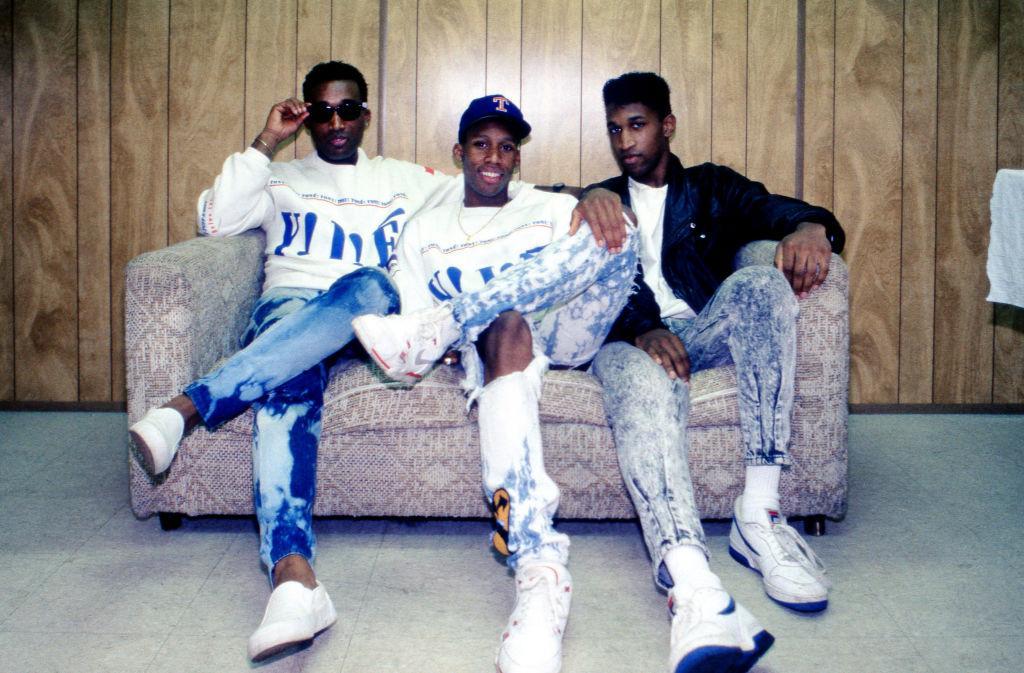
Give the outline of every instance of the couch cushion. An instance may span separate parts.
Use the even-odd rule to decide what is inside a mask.
[[[476,422],[476,406],[467,414],[465,394],[459,384],[462,377],[461,368],[439,366],[415,386],[410,387],[390,381],[374,366],[355,360],[341,362],[334,370],[326,392],[322,422],[326,432],[350,432],[387,428],[431,428],[462,427]],[[545,375],[540,404],[541,421],[547,423],[580,423],[598,426],[606,425],[601,388],[596,378],[585,372],[573,370],[552,370]],[[737,424],[735,371],[732,366],[698,372],[692,377],[690,427],[733,425]],[[221,431],[251,433],[252,413],[247,412],[225,424]]]

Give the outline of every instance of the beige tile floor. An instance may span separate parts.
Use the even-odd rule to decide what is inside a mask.
[[[241,517],[189,520],[180,530],[162,533],[155,519],[136,521],[127,503],[124,414],[0,412],[0,672],[21,673],[63,671],[225,672],[250,670],[355,673],[488,673],[513,592],[510,576],[486,546],[486,521],[319,520],[319,574],[338,606],[339,622],[309,647],[254,667],[245,660],[245,640],[260,618],[269,587],[257,561],[254,523]],[[850,514],[812,544],[829,566],[835,586],[827,613],[801,617],[772,604],[763,594],[757,577],[728,558],[726,523],[708,523],[713,566],[736,597],[759,617],[778,641],[755,670],[764,673],[975,673],[1024,671],[1024,418],[1020,416],[860,416],[851,417]],[[635,522],[564,522],[561,527],[572,536],[575,601],[565,644],[564,673],[641,673],[666,671],[669,625],[664,597],[655,590]]]

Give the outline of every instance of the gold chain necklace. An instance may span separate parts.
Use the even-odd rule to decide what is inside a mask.
[[[467,232],[463,224],[462,220],[464,208],[464,202],[460,202],[460,207],[457,219],[458,226],[465,236],[465,241],[468,242],[472,239],[472,237],[478,234],[488,227],[495,219],[509,202],[507,200],[487,221],[483,226],[472,232]]]

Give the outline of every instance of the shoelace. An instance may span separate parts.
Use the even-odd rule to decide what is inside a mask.
[[[827,577],[824,564],[811,548],[807,545],[797,531],[791,526],[786,523],[777,523],[772,526],[773,535],[769,539],[774,541],[779,548],[788,558],[802,567],[818,581],[828,588],[831,584]]]
[[[545,597],[550,615],[559,629],[567,617],[567,610],[563,602],[559,600],[557,583],[545,574],[536,574],[521,583],[518,589],[518,600],[515,612],[520,615],[546,609],[540,602]],[[523,617],[519,616],[520,621],[526,621]]]

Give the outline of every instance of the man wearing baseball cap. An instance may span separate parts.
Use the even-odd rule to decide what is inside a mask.
[[[389,377],[412,383],[422,378],[450,347],[459,347],[471,403],[477,401],[485,497],[495,517],[494,545],[515,572],[517,597],[497,654],[497,668],[502,673],[557,673],[561,667],[561,641],[571,603],[572,581],[567,568],[569,537],[556,531],[551,523],[559,501],[559,488],[545,471],[538,412],[542,378],[549,365],[578,366],[592,359],[627,299],[637,261],[637,238],[628,232],[620,253],[597,241],[586,224],[575,236],[568,235],[576,200],[568,195],[546,192],[512,179],[520,161],[520,143],[532,130],[517,106],[503,95],[493,94],[473,100],[462,115],[453,155],[463,168],[464,200],[439,206],[411,219],[400,238],[390,270],[401,295],[402,315],[366,315],[352,323],[358,338]]]

